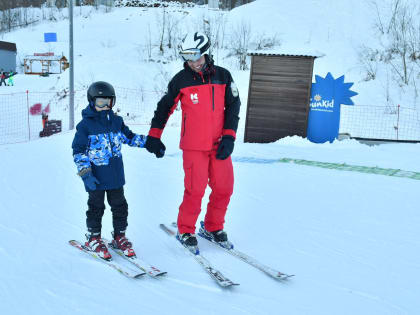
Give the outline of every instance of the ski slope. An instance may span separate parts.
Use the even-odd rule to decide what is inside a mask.
[[[285,282],[278,282],[229,255],[203,240],[199,240],[201,252],[227,276],[241,285],[228,290],[221,289],[184,250],[158,228],[159,223],[169,223],[175,221],[183,190],[182,154],[178,148],[179,128],[167,127],[163,139],[167,146],[167,155],[162,159],[157,159],[145,150],[124,147],[123,152],[127,181],[125,189],[129,207],[129,225],[127,233],[134,245],[139,256],[169,273],[160,279],[144,278],[136,280],[128,279],[101,263],[89,258],[67,244],[69,238],[83,240],[87,197],[80,179],[76,176],[70,149],[73,132],[23,144],[0,146],[0,158],[3,165],[1,185],[2,198],[0,230],[2,235],[0,246],[1,257],[0,308],[2,314],[107,314],[136,312],[146,314],[307,314],[415,314],[419,311],[418,290],[420,283],[420,257],[418,197],[420,181],[286,164],[234,163],[236,183],[225,227],[236,247],[272,267],[297,276]],[[299,138],[287,138],[272,144],[243,144],[239,137],[233,157],[286,157],[369,165],[418,171],[420,167],[414,157],[420,153],[420,145],[386,145],[371,147],[348,140],[331,144],[315,145]],[[112,228],[109,206],[103,218],[103,235],[109,238]],[[144,133],[148,130],[135,127],[134,131]],[[207,193],[202,203],[204,208],[207,201]]]

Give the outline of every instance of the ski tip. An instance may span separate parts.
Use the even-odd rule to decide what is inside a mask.
[[[232,288],[236,286],[237,286],[241,285],[239,283],[235,283],[231,281],[226,281],[222,283],[219,284],[223,287],[226,288]]]
[[[276,277],[277,279],[282,280],[288,280],[290,278],[296,276],[294,275],[290,275],[279,272]]]
[[[135,279],[140,278],[145,275],[146,275],[146,272],[141,272],[143,273],[140,273],[134,276],[134,278],[137,278]]]
[[[158,273],[156,274],[149,274],[153,277],[161,277],[166,275],[168,273],[165,271],[163,272]]]

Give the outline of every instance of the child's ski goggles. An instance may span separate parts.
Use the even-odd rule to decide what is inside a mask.
[[[201,53],[200,49],[188,49],[190,50],[185,50],[180,52],[179,54],[183,59],[185,61],[192,61],[194,62],[200,59],[201,55]]]
[[[95,99],[95,106],[99,107],[100,108],[108,107],[111,108],[112,100],[111,98],[101,98],[99,97]]]

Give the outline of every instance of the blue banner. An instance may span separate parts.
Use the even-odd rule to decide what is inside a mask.
[[[358,94],[359,93],[349,90],[353,83],[344,83],[344,75],[335,80],[329,72],[325,78],[315,75],[315,83],[312,83],[310,105],[308,121],[307,137],[311,142],[318,143],[323,143],[327,141],[333,142],[338,137],[339,129],[341,104],[348,105],[353,105],[354,103],[350,98]]]
[[[57,34],[55,33],[44,33],[44,42],[57,42]]]

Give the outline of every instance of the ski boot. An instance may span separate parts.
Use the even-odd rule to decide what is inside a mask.
[[[125,231],[115,234],[113,231],[112,234],[113,239],[111,244],[113,248],[121,250],[126,257],[134,257],[136,256],[135,252],[132,247],[132,243],[125,237]]]
[[[108,261],[112,259],[112,257],[108,250],[106,244],[102,241],[100,233],[87,233],[86,236],[87,240],[85,244],[86,247],[90,250],[96,253],[101,258]]]
[[[188,233],[184,233],[180,234],[178,230],[176,237],[180,243],[195,255],[198,255],[199,253],[197,238],[196,238],[195,234]]]
[[[227,233],[223,230],[218,230],[210,232],[205,229],[204,226],[204,222],[200,222],[201,226],[199,230],[199,234],[203,237],[210,241],[215,243],[224,248],[228,249],[233,249],[233,246],[234,247],[232,243],[228,241]]]

